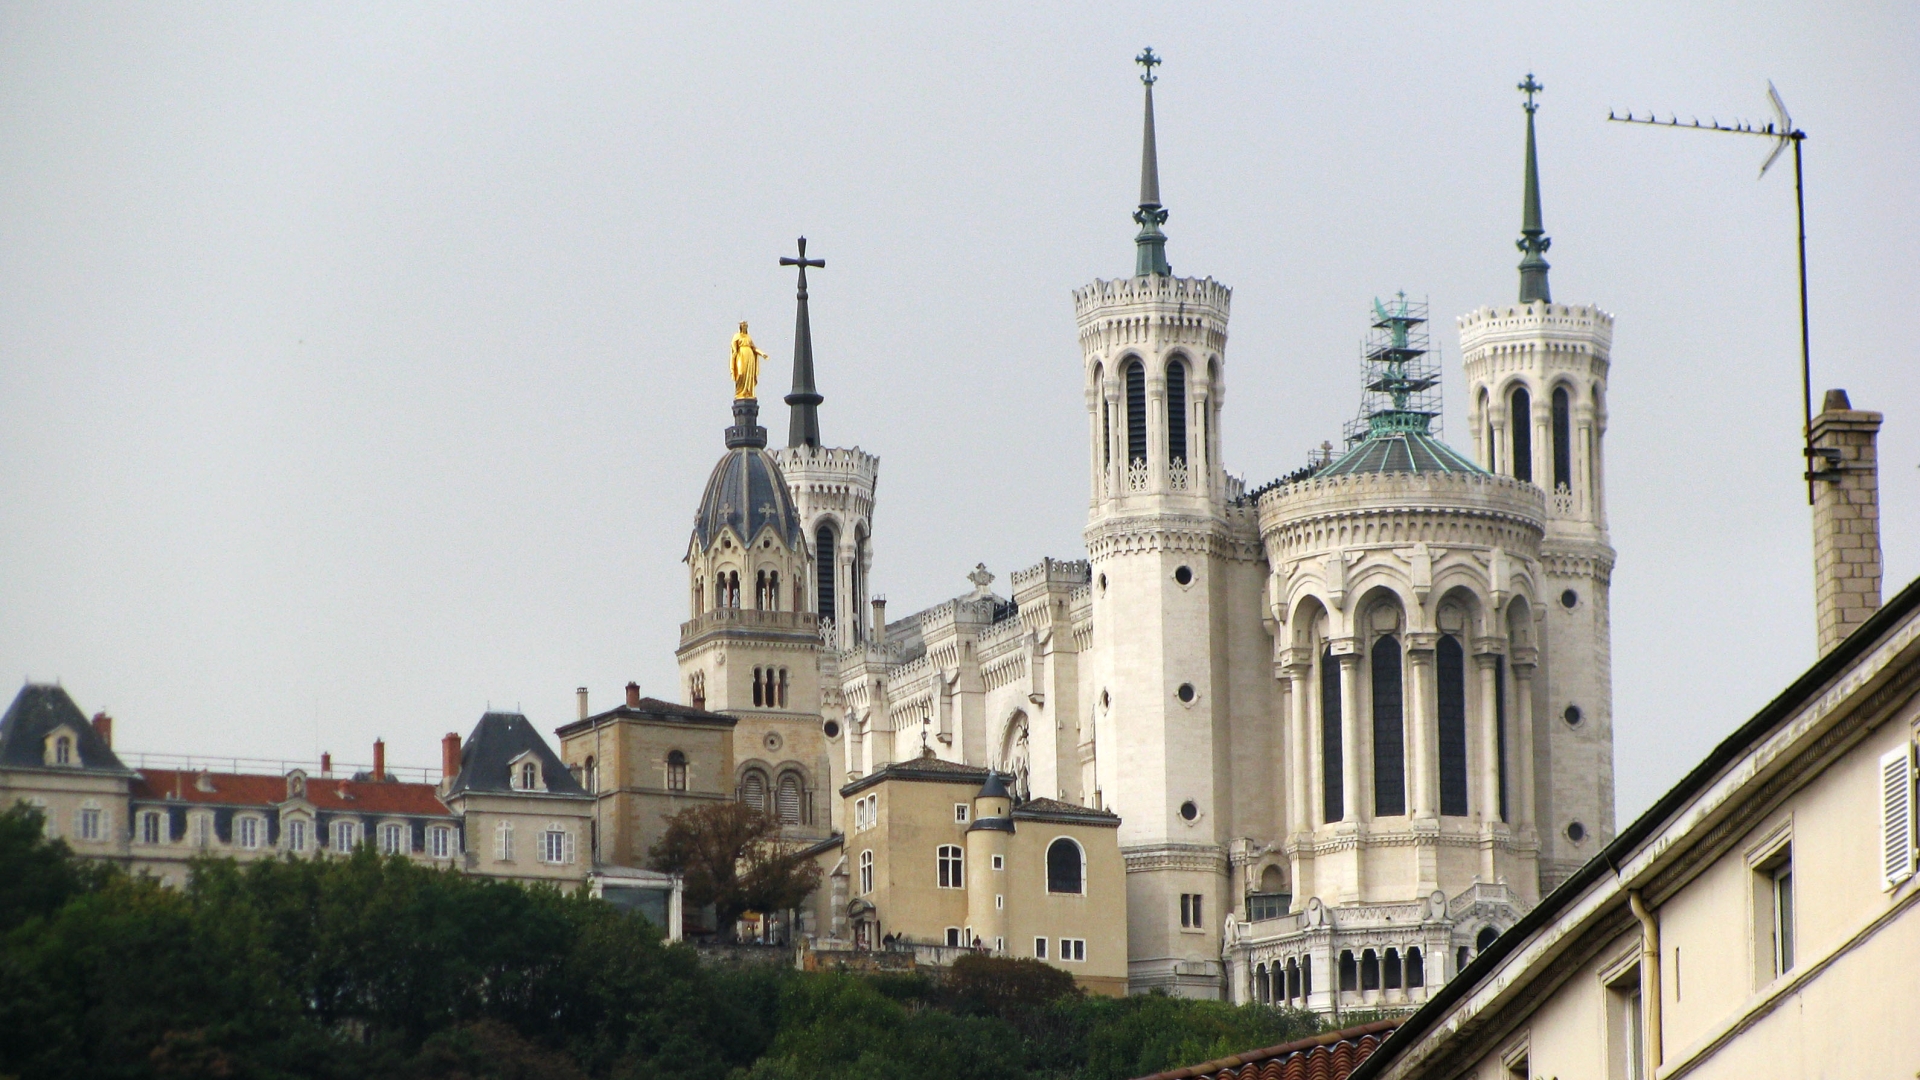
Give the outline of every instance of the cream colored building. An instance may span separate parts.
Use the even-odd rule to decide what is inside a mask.
[[[1127,991],[1125,871],[1117,843],[1118,818],[1109,813],[1042,798],[1015,802],[1001,774],[928,755],[885,767],[841,789],[848,832],[813,847],[824,877],[805,917],[818,948],[913,948],[934,964],[945,964],[968,949],[1001,956],[1038,959],[1068,972],[1088,990],[1117,995]]]
[[[1877,613],[1880,577],[1873,437],[1880,415],[1854,410],[1837,390],[1814,423],[1816,592],[1821,659],[1507,933],[1409,1020],[1354,1076],[1478,1080],[1914,1076],[1920,1059],[1920,878],[1916,878],[1915,760],[1920,756],[1920,580],[1910,584]]]

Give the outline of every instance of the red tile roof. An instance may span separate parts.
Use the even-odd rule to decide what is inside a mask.
[[[205,773],[184,770],[142,769],[130,788],[134,800],[162,800],[193,804],[267,807],[287,801],[287,777],[280,775]],[[308,776],[305,798],[321,811],[449,817],[452,812],[438,799],[434,784],[360,781]],[[212,789],[202,791],[203,778]]]
[[[1402,1021],[1390,1019],[1339,1030],[1180,1069],[1156,1073],[1138,1080],[1309,1080],[1343,1080],[1372,1053]]]

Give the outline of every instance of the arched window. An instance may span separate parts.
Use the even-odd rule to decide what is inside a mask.
[[[1553,448],[1553,482],[1556,491],[1562,488],[1571,489],[1572,479],[1571,458],[1572,454],[1569,394],[1563,386],[1554,390],[1551,401]]]
[[[757,769],[750,769],[743,775],[739,790],[739,799],[755,810],[764,812],[767,808],[767,791],[768,785],[766,776]]]
[[[672,749],[667,756],[667,788],[671,791],[687,791],[688,785],[687,756],[681,751]]]
[[[788,669],[781,667],[778,671],[777,694],[777,702],[779,707],[786,708],[788,701]]]
[[[1449,634],[1441,636],[1436,648],[1436,666],[1440,811],[1442,815],[1463,816],[1469,814],[1468,783],[1465,661],[1464,650],[1458,638]]]
[[[767,575],[764,570],[757,573],[756,582],[755,610],[765,610],[767,606]]]
[[[1338,960],[1338,988],[1342,991],[1352,991],[1359,989],[1358,967],[1353,953],[1349,950],[1343,950],[1340,954]]]
[[[595,757],[589,755],[584,762],[584,779],[586,790],[591,793],[598,791],[598,780],[597,761]]]
[[[802,824],[803,785],[798,775],[790,771],[781,775],[775,793],[775,804],[777,816],[782,824]]]
[[[863,895],[873,892],[873,852],[869,849],[861,852],[858,865],[859,879],[859,892]]]
[[[1125,376],[1129,467],[1136,463],[1144,465],[1147,459],[1147,424],[1144,368],[1137,360],[1127,364],[1124,372]]]
[[[1301,970],[1296,960],[1290,958],[1286,965],[1286,997],[1290,1001],[1301,997]]]
[[[534,790],[537,785],[537,766],[532,762],[524,762],[520,770],[521,790]]]
[[[767,605],[767,610],[778,610],[780,606],[780,584],[778,571],[768,571]]]
[[[1111,467],[1112,434],[1111,427],[1111,405],[1106,396],[1104,384],[1104,369],[1102,365],[1095,364],[1092,383],[1099,400],[1100,415],[1098,432],[1101,443],[1101,465],[1103,472]]]
[[[752,670],[752,702],[755,707],[763,707],[764,686],[763,677],[763,669],[757,667]]]
[[[1475,948],[1476,953],[1483,951],[1494,943],[1499,936],[1499,932],[1495,927],[1487,926],[1477,933]]]
[[[1383,989],[1400,989],[1402,985],[1402,966],[1400,954],[1396,949],[1388,948],[1384,954],[1383,969]]]
[[[1378,955],[1371,949],[1363,950],[1360,965],[1360,990],[1380,990],[1380,969]]]
[[[937,850],[937,883],[939,888],[960,889],[965,887],[964,858],[962,849],[955,845],[940,845]]]
[[[1309,955],[1300,957],[1300,997],[1304,999],[1312,995],[1312,959]]]
[[[855,531],[854,551],[849,571],[850,594],[848,619],[852,626],[854,641],[864,641],[866,636],[859,606],[866,595],[864,568],[867,540],[864,528],[857,527]]]
[[[1049,846],[1047,852],[1047,890],[1051,893],[1080,894],[1084,892],[1084,857],[1080,846],[1073,840],[1064,837],[1054,840]]]
[[[1187,369],[1183,362],[1177,359],[1169,362],[1167,369],[1166,415],[1168,438],[1168,460],[1170,465],[1185,465],[1188,459],[1187,432]]]
[[[1423,957],[1420,949],[1416,947],[1407,949],[1405,960],[1405,981],[1408,989],[1420,988],[1425,986],[1425,980]]]
[[[815,542],[816,574],[817,578],[816,591],[817,614],[821,620],[830,621],[836,619],[835,569],[837,545],[833,531],[828,525],[822,524],[817,528]]]
[[[1397,639],[1389,634],[1378,638],[1371,651],[1372,726],[1373,744],[1375,803],[1375,816],[1397,816],[1406,814],[1401,650]]]
[[[1264,962],[1256,966],[1254,974],[1254,984],[1256,1000],[1263,1004],[1271,1002],[1271,997],[1268,976],[1268,968]]]
[[[1323,819],[1327,822],[1341,821],[1344,817],[1342,743],[1341,686],[1339,663],[1329,645],[1322,650],[1320,661],[1323,809]]]
[[[1531,404],[1529,392],[1523,387],[1516,387],[1510,396],[1509,424],[1512,476],[1523,481],[1532,482]]]

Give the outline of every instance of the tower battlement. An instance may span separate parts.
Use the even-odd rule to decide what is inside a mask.
[[[1614,320],[1612,315],[1592,305],[1568,305],[1536,301],[1530,303],[1481,308],[1457,319],[1463,356],[1470,360],[1473,354],[1486,347],[1524,341],[1532,342],[1544,339],[1586,345],[1603,358],[1609,353]]]
[[[1208,317],[1224,325],[1230,314],[1231,288],[1210,278],[1182,278],[1165,275],[1148,275],[1110,280],[1099,279],[1073,292],[1076,316],[1083,331],[1094,321],[1119,313],[1136,314],[1144,307],[1165,309],[1188,315]]]
[[[871,489],[877,479],[879,457],[856,448],[811,447],[802,445],[778,450],[774,453],[789,481],[795,483],[837,479],[859,483]]]

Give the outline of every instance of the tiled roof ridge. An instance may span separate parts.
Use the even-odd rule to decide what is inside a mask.
[[[1035,797],[1016,805],[1011,812],[1015,818],[1025,815],[1046,816],[1070,816],[1116,822],[1120,820],[1118,815],[1109,810],[1083,806],[1051,798]]]
[[[1329,1059],[1323,1068],[1313,1072],[1330,1080],[1344,1080],[1348,1073],[1368,1057],[1402,1021],[1398,1019],[1386,1019],[1316,1035],[1183,1068],[1155,1073],[1137,1080],[1193,1080],[1218,1074],[1224,1080],[1234,1077],[1234,1070],[1258,1063],[1282,1064],[1277,1059],[1284,1059],[1325,1047],[1325,1055],[1310,1055]],[[1340,1061],[1341,1043],[1352,1047],[1345,1061]],[[1266,1069],[1259,1069],[1260,1080],[1265,1080]],[[1235,1080],[1254,1080],[1252,1074]],[[1307,1069],[1301,1069],[1300,1076],[1310,1075]]]
[[[269,807],[296,800],[288,797],[286,775],[161,768],[138,769],[129,795],[136,801],[206,806]],[[436,784],[390,780],[379,781],[309,775],[306,780],[304,800],[323,812],[374,813],[446,816],[451,813],[439,799]],[[195,782],[204,775],[212,781],[215,791],[201,791]]]
[[[738,724],[738,718],[728,714],[715,712],[644,696],[635,707],[623,702],[613,708],[562,725],[554,730],[563,736],[575,730],[587,730],[597,722],[627,718],[674,718],[713,724]]]

